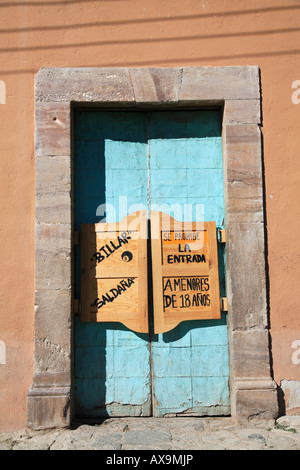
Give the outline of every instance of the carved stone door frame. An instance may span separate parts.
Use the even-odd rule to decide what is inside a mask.
[[[115,107],[169,109],[223,107],[223,142],[226,242],[226,256],[230,366],[231,414],[239,419],[263,418],[276,419],[278,409],[276,385],[272,377],[268,324],[263,179],[263,163],[261,131],[261,101],[259,68],[255,66],[235,66],[231,67],[133,68],[44,68],[38,72],[35,82],[36,203],[35,300],[35,343],[33,383],[28,392],[27,426],[37,429],[69,426],[73,417],[72,392],[73,317],[74,313],[72,259],[73,250],[72,201],[72,106],[95,106],[102,109]]]

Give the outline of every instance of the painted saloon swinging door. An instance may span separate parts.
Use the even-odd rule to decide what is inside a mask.
[[[81,231],[81,245],[76,248],[75,258],[76,278],[76,297],[81,299],[81,312],[76,316],[75,339],[76,413],[78,417],[129,416],[151,416],[229,414],[227,317],[220,309],[220,297],[225,296],[224,246],[216,242],[217,229],[224,226],[223,164],[222,159],[221,116],[219,110],[201,111],[148,112],[77,110],[75,114],[74,177],[75,188],[74,205],[75,230]],[[138,222],[132,228],[133,214],[138,214]],[[164,226],[163,213],[172,225]]]
[[[133,215],[127,217],[118,223],[81,224],[81,321],[88,322],[120,322],[128,328],[136,332],[148,333],[148,296],[147,273],[147,215],[145,211],[141,211]]]

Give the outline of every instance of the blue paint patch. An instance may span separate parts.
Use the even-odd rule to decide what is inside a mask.
[[[228,364],[228,344],[220,346],[219,345],[207,346],[209,345],[201,346],[193,346],[192,350],[193,352],[191,361],[192,377],[228,377],[229,373]]]
[[[223,165],[222,158],[222,141],[221,137],[215,137],[213,138],[204,138],[200,139],[192,138],[187,139],[185,138],[158,140],[151,139],[149,143],[150,151],[151,165],[153,170],[160,169],[172,169],[176,168],[185,170],[194,168],[199,169],[199,166],[204,169],[222,169]],[[171,152],[172,158],[169,157]]]
[[[107,188],[106,193],[107,197],[121,197],[119,196],[127,197],[128,201],[130,202],[132,198],[137,199],[141,202],[142,201],[147,202],[147,173],[143,170],[138,169],[138,170],[130,168],[130,170],[117,170],[115,169],[111,170],[107,170],[106,175],[106,186]]]
[[[209,199],[213,197],[217,197],[223,194],[223,171],[220,169],[195,169],[188,169],[186,175],[188,184],[187,185],[187,192],[189,198],[196,198],[200,197]]]
[[[229,407],[229,390],[228,377],[193,377],[193,396],[194,406],[210,407],[217,406]]]
[[[175,412],[180,413],[187,409],[191,409],[193,401],[192,398],[192,381],[191,377],[173,377],[171,381],[169,377],[154,377],[154,389],[156,408],[156,415]]]
[[[114,413],[112,403],[124,405],[128,405],[132,407],[139,405],[144,405],[149,401],[150,395],[150,382],[146,378],[134,377],[128,378],[116,378],[108,379],[106,383],[106,401],[107,409]],[[128,406],[126,410],[131,410]],[[117,406],[120,410],[122,409]],[[134,411],[132,414],[135,415]]]
[[[106,165],[108,169],[121,170],[128,170],[128,166],[130,165],[131,170],[147,170],[147,160],[145,157],[145,144],[140,142],[126,142],[126,143],[118,141],[114,141],[106,139],[105,142],[105,147]]]
[[[202,320],[200,325],[197,328],[195,322],[191,322],[195,328],[190,328],[191,336],[191,341],[194,346],[202,346],[221,345],[223,346],[228,344],[227,323],[227,314],[223,313],[220,320]]]

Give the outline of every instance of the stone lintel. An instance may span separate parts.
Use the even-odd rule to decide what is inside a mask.
[[[133,68],[42,68],[36,76],[35,89],[36,102],[54,102],[77,103],[84,102],[132,104],[147,103],[166,103],[176,104],[206,102],[222,102],[226,100],[260,100],[260,92],[259,70],[257,66],[227,66],[217,67]]]

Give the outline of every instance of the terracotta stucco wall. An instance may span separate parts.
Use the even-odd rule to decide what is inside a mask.
[[[5,84],[5,94],[0,92],[0,111],[0,238],[1,242],[0,287],[0,341],[5,342],[6,354],[0,356],[0,430],[23,428],[26,424],[26,396],[32,380],[33,368],[34,306],[34,182],[35,167],[34,144],[34,78],[40,67],[123,66],[154,66],[259,65],[261,72],[263,125],[269,281],[269,299],[274,378],[285,392],[287,413],[299,413],[295,389],[300,380],[300,319],[299,310],[300,250],[299,227],[300,175],[300,96],[300,67],[300,2],[296,0],[198,0],[150,0],[68,1],[64,0],[30,1],[7,0],[0,3],[0,78]]]

